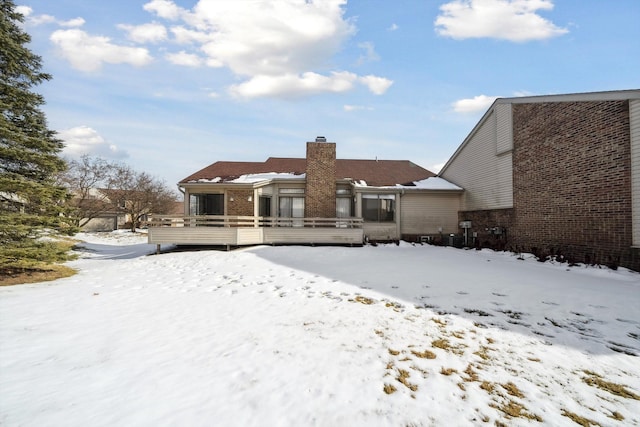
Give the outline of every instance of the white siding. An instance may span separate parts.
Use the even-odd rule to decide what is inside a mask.
[[[117,229],[117,219],[115,215],[108,217],[103,217],[93,218],[88,221],[85,225],[81,227],[81,230],[86,232],[107,231],[112,231]]]
[[[365,222],[363,226],[364,235],[370,240],[390,240],[399,239],[398,228],[395,223],[387,223]]]
[[[269,227],[265,228],[253,227],[150,227],[148,231],[148,242],[152,244],[212,245],[228,245],[289,244],[295,243],[308,244],[349,244],[360,245],[363,241],[363,229],[359,228],[322,227],[315,228],[307,227]]]
[[[513,149],[513,144],[512,106],[511,104],[498,104],[495,106],[496,116],[496,154],[500,155],[510,151]]]
[[[465,189],[460,210],[475,210],[509,208],[513,207],[512,151],[504,151],[503,154],[497,155],[497,137],[498,119],[497,114],[493,110],[466,141],[442,173],[442,177]],[[511,122],[511,114],[506,114],[504,110],[500,115],[500,128],[510,125],[502,122]],[[508,137],[509,132],[502,130],[503,139]]]
[[[632,181],[631,185],[632,195],[632,242],[633,246],[640,247],[640,100],[630,100],[630,115],[631,137],[631,177]]]
[[[401,198],[401,234],[425,235],[430,234],[436,234],[440,232],[447,233],[458,233],[458,228],[457,213],[460,208],[461,193],[446,193],[442,194],[432,193],[428,194],[404,194]]]
[[[285,243],[290,244],[294,243],[305,244],[362,244],[363,240],[363,229],[355,228],[351,229],[326,227],[324,228],[313,228],[303,227],[299,228],[291,227],[275,227],[263,229],[264,235],[263,243],[267,244],[278,243]]]

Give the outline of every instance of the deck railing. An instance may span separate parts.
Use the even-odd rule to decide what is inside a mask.
[[[162,227],[246,227],[250,228],[271,227],[289,227],[312,228],[362,228],[363,224],[363,218],[291,218],[277,217],[243,216],[201,215],[195,216],[165,216],[154,218],[144,224],[149,228]]]

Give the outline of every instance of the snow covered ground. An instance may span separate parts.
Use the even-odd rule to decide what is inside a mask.
[[[521,260],[513,254],[405,244],[357,248],[327,247],[256,247],[229,252],[213,251],[176,252],[145,256],[155,250],[142,234],[79,234],[84,241],[79,259],[68,264],[80,270],[76,276],[52,282],[0,288],[0,426],[331,426],[578,425],[640,425],[640,274],[629,271],[536,262],[530,255]]]

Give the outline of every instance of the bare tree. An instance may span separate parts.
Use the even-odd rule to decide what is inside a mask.
[[[110,174],[119,165],[107,161],[101,158],[93,158],[88,155],[84,155],[78,160],[68,161],[68,169],[59,176],[60,183],[73,195],[69,202],[70,214],[77,227],[85,226],[89,221],[100,216],[105,213],[114,211],[107,192],[111,181]]]
[[[177,200],[176,193],[172,190],[162,181],[144,172],[138,172],[125,165],[118,165],[112,172],[109,181],[108,195],[113,207],[127,216],[130,223],[131,231],[135,230],[146,216],[155,213],[165,213],[171,211],[173,203]]]

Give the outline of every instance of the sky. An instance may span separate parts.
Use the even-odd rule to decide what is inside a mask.
[[[627,270],[537,261],[533,255],[402,243],[355,248],[343,247],[260,246],[231,251],[180,251],[148,256],[155,249],[142,234],[118,231],[113,233],[78,234],[77,259],[66,264],[79,271],[76,275],[51,282],[0,287],[0,418],[5,426],[246,426],[367,426],[625,426],[640,426],[640,274]]]
[[[496,98],[631,89],[640,88],[640,2],[636,0],[449,0],[432,1],[402,0],[109,0],[15,0],[25,19],[23,27],[32,37],[30,49],[43,59],[43,69],[54,77],[35,89],[45,97],[48,124],[65,143],[64,156],[70,159],[86,154],[123,162],[162,179],[170,186],[215,161],[263,161],[270,157],[305,157],[305,143],[321,135],[336,143],[338,158],[408,160],[437,173]]]

